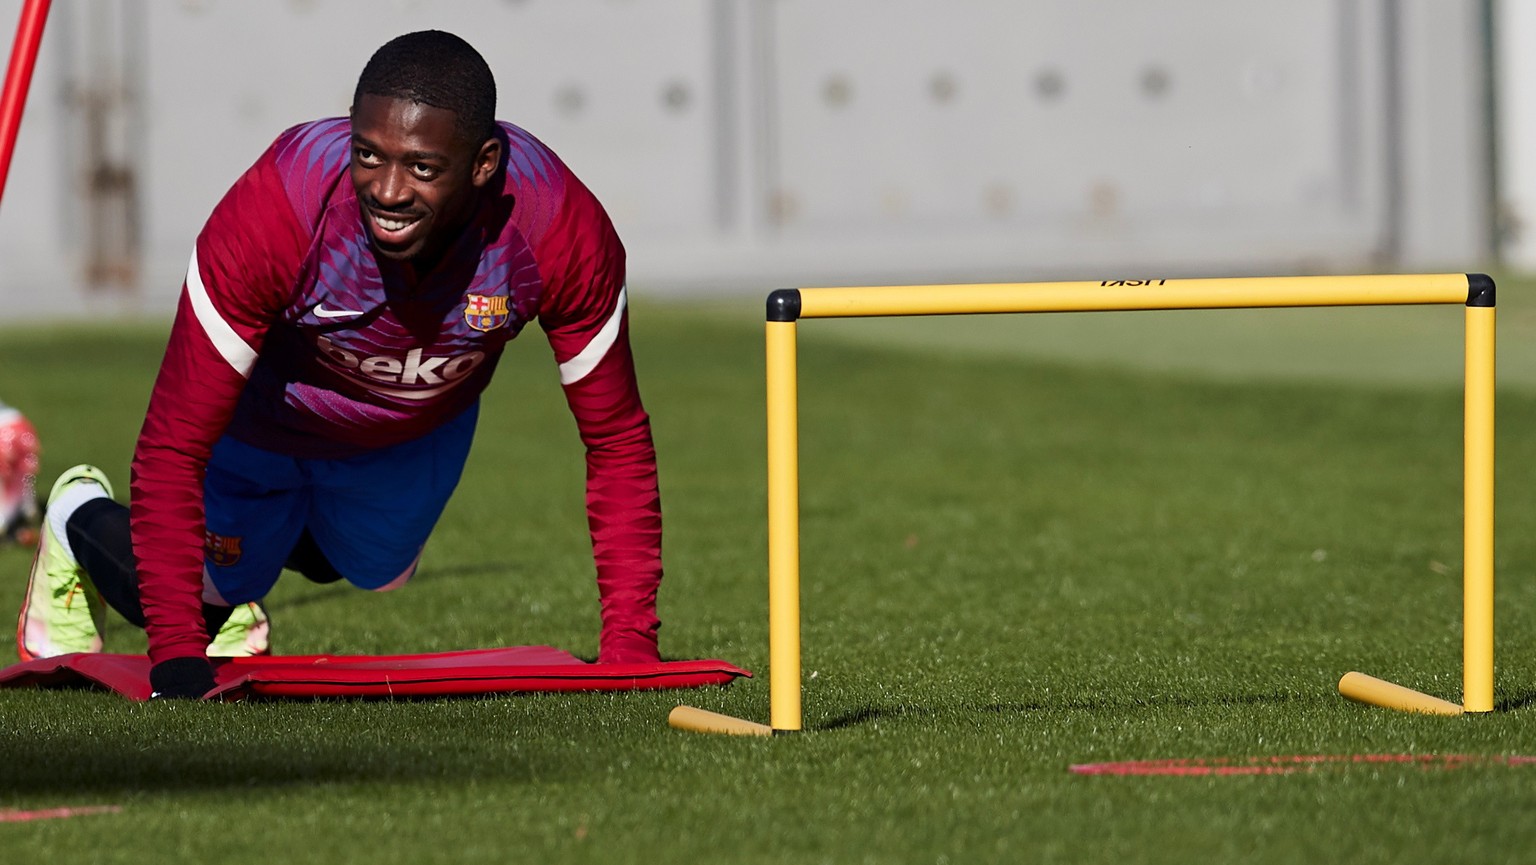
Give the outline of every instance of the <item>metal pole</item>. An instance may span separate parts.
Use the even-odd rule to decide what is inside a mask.
[[[770,726],[776,731],[793,731],[802,729],[801,684],[801,638],[800,629],[796,322],[792,321],[769,321],[766,325],[769,584],[770,681],[771,701]]]
[[[7,70],[3,88],[0,92],[0,198],[3,194],[22,115],[47,17],[51,0],[25,0]]]
[[[1466,308],[1464,459],[1464,709],[1469,712],[1488,712],[1494,709],[1494,427],[1495,358],[1495,307],[1470,305]]]

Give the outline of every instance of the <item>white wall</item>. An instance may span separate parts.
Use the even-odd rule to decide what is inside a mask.
[[[0,220],[0,322],[25,315],[165,308],[175,294],[193,237],[213,202],[283,127],[345,110],[357,72],[375,47],[398,33],[432,26],[459,32],[479,47],[499,76],[501,115],[547,140],[604,199],[631,251],[631,281],[641,290],[761,291],[786,284],[1044,278],[1145,272],[1205,274],[1485,267],[1490,238],[1480,1],[1458,0],[678,0],[56,0]],[[99,86],[104,39],[131,60],[107,150],[133,172],[140,255],[136,293],[83,287],[92,216],[102,210],[84,193],[83,92]],[[0,0],[0,25],[7,41],[22,0]],[[122,18],[107,39],[91,22],[108,13]]]
[[[1530,271],[1536,270],[1536,58],[1529,49],[1536,43],[1536,4],[1526,0],[1495,0],[1495,56],[1497,60],[1497,96],[1499,172],[1499,223],[1504,257],[1511,266]]]

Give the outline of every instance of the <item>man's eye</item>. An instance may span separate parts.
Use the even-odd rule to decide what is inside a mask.
[[[413,172],[423,179],[430,179],[436,175],[437,171],[433,166],[418,163],[413,166]]]
[[[360,163],[371,164],[378,162],[377,156],[371,151],[364,148],[356,148],[355,153],[356,158]]]

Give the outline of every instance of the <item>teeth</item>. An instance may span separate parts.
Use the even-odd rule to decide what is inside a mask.
[[[388,231],[399,231],[414,223],[414,220],[394,219],[375,214],[374,218],[378,225]]]

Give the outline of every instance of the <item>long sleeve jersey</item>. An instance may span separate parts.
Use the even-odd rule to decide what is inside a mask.
[[[351,129],[346,117],[307,123],[284,132],[219,202],[197,239],[166,351],[135,451],[131,487],[131,526],[152,662],[203,654],[207,642],[201,612],[205,531],[201,484],[212,447],[222,435],[293,457],[339,458],[417,438],[473,405],[488,383],[506,344],[537,319],[553,350],[564,392],[586,449],[588,514],[602,613],[601,656],[606,661],[640,661],[656,659],[656,594],[661,578],[661,515],[649,421],[639,395],[628,339],[623,247],[599,202],[546,146],[515,126],[500,124],[505,164],[469,223],[430,272],[417,275],[407,265],[374,256],[349,174]]]

